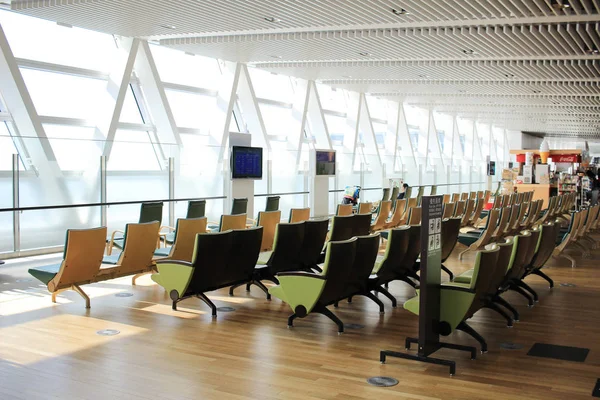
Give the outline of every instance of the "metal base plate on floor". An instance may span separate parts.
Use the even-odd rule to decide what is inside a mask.
[[[121,293],[117,293],[116,292],[115,297],[122,297],[120,298],[127,297],[132,297],[133,295],[133,293],[123,292]]]
[[[232,312],[236,310],[235,308],[231,307],[219,307],[218,306],[217,311],[222,312]]]
[[[519,350],[524,348],[525,347],[521,344],[509,342],[504,342],[506,343],[501,343],[500,346],[502,349],[513,350]]]
[[[400,382],[397,379],[389,377],[380,376],[376,376],[376,377],[369,378],[368,377],[367,382],[371,385],[379,387],[391,387],[396,385]]]
[[[112,336],[117,335],[121,332],[120,331],[113,329],[103,329],[105,330],[100,330],[96,332],[98,335],[105,336]]]
[[[352,329],[354,330],[361,329],[365,328],[365,325],[349,323],[348,324],[344,324],[344,328],[347,329]]]

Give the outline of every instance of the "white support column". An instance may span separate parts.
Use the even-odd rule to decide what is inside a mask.
[[[441,161],[442,166],[445,170],[445,163],[443,154],[437,130],[437,126],[435,121],[434,114],[432,109],[430,109],[429,118],[430,118],[429,127],[429,136],[433,135],[433,139],[436,144],[435,149]]]
[[[225,119],[223,125],[222,135],[219,142],[220,146],[219,163],[223,162],[226,145],[229,134],[229,129],[233,112],[237,98],[237,90],[242,67],[239,63],[235,65],[235,70],[231,79],[226,79],[224,86],[219,90],[218,103],[221,108],[224,108],[224,104],[228,104],[225,111]],[[227,93],[229,96],[227,99]],[[229,92],[226,90],[229,89]]]
[[[346,123],[353,133],[353,135],[351,136],[344,135],[344,147],[352,151],[352,171],[356,170],[355,169],[359,138],[359,122],[362,103],[362,95],[351,91],[349,94]]]
[[[375,154],[378,162],[379,167],[382,167],[382,161],[374,130],[370,112],[365,94],[360,94],[361,100],[360,100],[362,105],[359,112],[358,123],[359,132],[363,132],[363,138],[364,144],[366,149]]]
[[[266,159],[270,159],[269,155],[271,148],[264,122],[257,99],[255,92],[249,73],[247,65],[241,63],[241,69],[237,89],[238,98],[244,111],[245,122],[247,123],[249,131],[253,138],[253,145],[262,147],[267,151]]]
[[[419,165],[415,153],[418,149],[414,149],[409,130],[407,119],[406,117],[404,104],[402,101],[399,105],[399,121],[399,134],[398,141],[402,143],[404,142],[408,143],[411,153],[414,169]]]
[[[107,128],[104,120],[98,121],[98,125],[102,132],[106,132],[106,139],[104,147],[103,154],[109,161],[125,98],[130,83],[134,65],[140,43],[140,39],[120,39],[119,45],[127,55],[125,61],[121,61],[109,76],[109,80],[107,86],[108,93],[112,96],[115,101],[110,120]]]
[[[43,193],[39,193],[39,198],[43,200],[43,204],[71,204],[71,197],[68,189],[62,178],[62,174],[51,146],[16,61],[7,39],[1,26],[0,27],[0,92],[17,129],[16,134],[19,138],[19,150],[26,169],[33,169],[38,177]],[[26,136],[35,136],[37,139],[25,139],[21,137],[24,132]]]
[[[147,41],[143,40],[139,44],[137,56],[135,60],[135,72],[138,78],[148,105],[149,111],[157,131],[157,137],[162,146],[166,144],[172,144],[167,152],[163,147],[164,154],[179,160],[178,151],[182,144],[181,140],[172,111],[170,106],[153,57]]]
[[[307,122],[315,139],[315,147],[321,149],[333,149],[333,147],[328,128],[326,122],[325,117],[316,85],[314,81],[309,81],[307,90],[308,104],[306,114]]]
[[[296,135],[290,135],[288,142],[293,144],[296,143],[296,171],[300,170],[301,155],[305,137],[304,133],[307,128],[307,116],[310,99],[310,95],[311,87],[310,82],[301,79],[297,79],[297,89],[294,98],[292,108],[292,114],[294,118],[300,121],[300,128]]]

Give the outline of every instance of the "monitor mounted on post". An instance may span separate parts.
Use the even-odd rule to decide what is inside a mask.
[[[263,159],[263,149],[258,147],[232,146],[231,157],[231,179],[262,179]]]

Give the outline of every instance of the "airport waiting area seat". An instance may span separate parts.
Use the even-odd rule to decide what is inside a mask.
[[[205,233],[207,228],[207,217],[199,217],[197,218],[182,218],[177,220],[173,238],[172,246],[166,247],[162,247],[155,250],[154,253],[155,258],[166,258],[187,261],[191,261],[193,252],[195,238],[196,234]]]
[[[185,219],[193,219],[205,217],[206,207],[206,200],[192,200],[188,202],[188,206]],[[167,233],[160,233],[164,241],[168,244],[174,244],[176,234],[177,226],[175,227],[166,226],[161,228],[161,232],[163,228],[164,229],[168,229],[170,231]]]
[[[310,208],[292,208],[291,210],[290,208],[290,213],[288,221],[290,223],[301,222],[306,221],[310,219]]]
[[[163,202],[143,202],[140,207],[140,211],[138,223],[145,223],[155,221],[162,222],[163,208]],[[114,230],[111,235],[106,237],[106,254],[111,255],[114,248],[123,249],[125,240],[126,232],[119,230]],[[159,237],[157,234],[157,241],[159,241]]]
[[[56,302],[56,295],[65,290],[74,290],[84,298],[86,304],[86,308],[90,308],[90,299],[82,289],[82,285],[133,275],[132,284],[135,284],[136,277],[154,270],[153,254],[156,247],[156,240],[159,228],[159,221],[149,222],[150,223],[132,224],[127,224],[125,230],[124,248],[121,253],[103,257],[107,230],[103,227],[99,228],[82,230],[68,230],[62,264],[36,267],[29,269],[29,273],[47,286],[52,295],[52,301]]]
[[[255,265],[259,255],[263,229],[261,226],[247,229],[233,230],[222,232],[197,234],[194,252],[194,256],[191,262],[176,260],[157,261],[156,265],[158,272],[152,275],[152,279],[166,290],[172,301],[172,308],[176,311],[178,303],[192,297],[198,298],[204,302],[211,308],[212,316],[217,317],[217,306],[207,297],[206,293],[211,291],[241,283],[243,284],[252,280]]]

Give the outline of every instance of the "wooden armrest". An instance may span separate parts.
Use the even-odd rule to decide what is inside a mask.
[[[170,226],[161,226],[159,230],[159,232],[163,229],[168,229],[170,231],[175,231],[175,228]],[[161,233],[162,235],[162,232]]]
[[[328,279],[326,277],[321,275],[312,273],[299,271],[296,271],[292,272],[283,272],[276,274],[276,276],[280,276],[284,277],[291,276],[308,277],[324,280]]]
[[[158,259],[160,260],[155,260],[155,264],[157,265],[164,264],[173,264],[191,267],[193,267],[193,264],[189,262],[177,260],[162,260]]]
[[[116,233],[120,233],[124,235],[124,231],[118,230],[116,230],[112,232],[111,237],[111,242],[115,240],[114,239]]]

